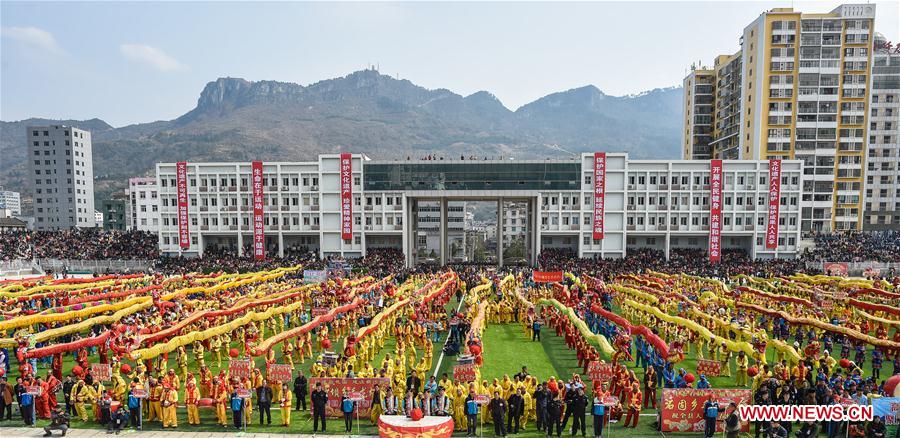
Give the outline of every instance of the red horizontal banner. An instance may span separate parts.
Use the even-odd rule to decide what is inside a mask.
[[[548,283],[561,282],[563,279],[563,271],[551,271],[547,272],[541,271],[533,271],[533,279],[535,283]]]

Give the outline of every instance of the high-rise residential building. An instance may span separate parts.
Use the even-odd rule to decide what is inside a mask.
[[[741,113],[742,61],[741,50],[732,55],[721,55],[716,58],[714,65],[715,77],[716,77],[715,90],[714,120],[712,138],[715,139],[710,142],[710,152],[712,156],[728,159],[737,159],[739,154],[739,144],[741,121]]]
[[[4,190],[2,186],[0,186],[0,210],[9,210],[11,214],[17,216],[22,214],[21,203],[21,197],[19,192]]]
[[[716,77],[714,71],[706,68],[694,68],[683,82],[685,108],[684,113],[684,128],[682,145],[683,149],[683,159],[709,159],[711,155],[710,146],[713,130],[714,93]]]
[[[153,233],[158,233],[160,226],[160,220],[157,183],[156,178],[152,177],[138,178],[129,178],[129,199],[130,207],[128,208],[127,229],[133,230],[147,231]]]
[[[870,97],[869,140],[866,175],[865,217],[863,223],[863,229],[870,230],[900,229],[900,160],[900,53],[888,43],[882,35],[876,33],[874,45],[875,49],[873,65]]]
[[[718,56],[714,70],[715,80],[710,157],[730,159],[798,159],[804,161],[804,172],[811,177],[805,180],[802,228],[803,232],[860,229],[863,221],[863,203],[869,91],[869,75],[872,59],[875,6],[870,4],[845,4],[828,13],[802,13],[791,8],[777,8],[762,14],[745,28],[741,37],[741,50],[736,54]],[[703,155],[685,153],[685,158],[706,159]],[[684,81],[696,76],[695,70]],[[685,129],[691,128],[686,118]]]
[[[27,127],[29,180],[33,191],[34,225],[36,229],[64,229],[76,227],[90,228],[96,226],[94,200],[91,135],[89,131],[61,125]]]
[[[109,230],[116,230],[123,231],[128,229],[129,219],[131,218],[130,207],[130,201],[126,193],[120,192],[112,195],[109,199],[102,200],[100,207],[100,212],[103,216],[102,228]]]

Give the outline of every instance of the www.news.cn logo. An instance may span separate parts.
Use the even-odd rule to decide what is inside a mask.
[[[742,405],[738,407],[739,416],[742,421],[797,421],[802,422],[825,421],[871,421],[873,417],[873,406],[861,405],[836,405],[799,405],[795,406],[783,405]]]

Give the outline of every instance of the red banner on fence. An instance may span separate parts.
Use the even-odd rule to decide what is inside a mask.
[[[595,152],[593,165],[594,171],[594,192],[593,225],[593,239],[603,239],[604,235],[605,180],[606,168],[606,152]]]
[[[598,361],[593,361],[589,363],[588,369],[588,373],[589,378],[593,381],[608,381],[612,380],[613,376],[613,368],[611,363],[602,363]]]
[[[699,375],[703,374],[708,377],[712,377],[719,376],[721,372],[721,363],[717,361],[713,360],[703,359],[697,359],[696,373]]]
[[[252,189],[253,211],[253,250],[254,258],[258,260],[265,259],[265,248],[263,194],[263,167],[261,161],[252,161]]]
[[[292,372],[293,370],[289,364],[268,364],[268,378],[270,381],[285,382],[291,382],[293,379]]]
[[[251,374],[252,367],[252,361],[248,359],[243,359],[239,360],[230,360],[229,363],[229,368],[228,366],[230,376],[241,378],[249,378]]]
[[[463,382],[470,382],[476,380],[477,370],[475,364],[465,364],[455,365],[453,373],[454,379]]]
[[[352,206],[353,202],[352,195],[353,176],[352,169],[352,155],[348,153],[341,153],[340,158],[341,209],[341,223],[342,221],[341,234],[343,240],[351,240],[353,229],[353,217]]]
[[[363,400],[357,403],[359,417],[366,418],[370,415],[371,404],[372,404],[371,396],[375,384],[378,384],[384,395],[384,390],[391,381],[387,378],[309,378],[309,386],[314,389],[317,383],[321,383],[328,396],[328,403],[326,407],[326,415],[329,417],[343,417],[340,408],[341,400],[345,390],[350,393],[361,392],[364,396]]]
[[[190,247],[191,241],[189,231],[188,202],[187,179],[187,171],[186,162],[176,162],[176,169],[177,206],[177,215],[179,234],[179,244],[181,248],[186,249]]]
[[[563,271],[551,271],[547,272],[541,271],[533,271],[533,281],[536,283],[548,283],[561,282],[563,279]]]
[[[93,363],[91,366],[91,374],[94,380],[105,381],[110,381],[112,376],[111,370],[111,366],[109,364]]]
[[[849,264],[845,262],[824,262],[823,266],[826,274],[831,275],[843,276],[847,276],[849,272]]]
[[[719,420],[716,424],[717,432],[724,432],[724,420],[726,409],[729,403],[734,402],[739,405],[750,403],[752,390],[748,389],[664,389],[662,393],[661,418],[661,432],[703,432],[705,423],[703,408],[704,404],[710,397],[719,404]],[[741,430],[745,432],[749,431],[749,422],[742,422]]]
[[[709,260],[712,263],[719,263],[721,256],[721,218],[722,188],[723,180],[722,175],[723,171],[722,160],[711,160],[710,165],[710,211],[709,234],[709,250],[708,248]]]
[[[776,249],[778,240],[779,213],[780,203],[780,189],[782,168],[780,159],[769,159],[769,181],[768,204],[768,220],[766,234],[766,242],[765,247],[768,249]]]

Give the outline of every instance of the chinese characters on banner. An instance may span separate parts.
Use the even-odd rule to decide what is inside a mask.
[[[885,425],[891,426],[900,424],[900,398],[893,397],[872,398],[873,412],[874,416],[883,417]]]
[[[229,374],[231,376],[241,378],[249,378],[253,367],[251,361],[247,359],[240,359],[236,360],[230,360],[228,368]]]
[[[721,212],[723,175],[722,160],[711,160],[710,165],[710,202],[709,245],[709,261],[712,263],[719,263],[721,256]]]
[[[267,366],[268,372],[268,379],[271,381],[282,382],[291,382],[293,379],[292,374],[292,370],[291,365],[287,364],[276,364],[272,363]]]
[[[768,249],[777,249],[778,234],[780,195],[780,189],[782,168],[780,159],[769,159],[769,182],[768,205],[768,220],[766,234],[766,242],[765,247]]]
[[[699,375],[705,375],[708,377],[715,377],[720,375],[721,371],[721,362],[715,360],[701,359],[697,359],[696,372]]]
[[[703,408],[704,404],[710,397],[719,404],[719,419],[716,423],[716,430],[718,434],[724,431],[724,421],[726,409],[730,402],[734,402],[738,405],[750,403],[752,390],[748,389],[664,389],[662,393],[661,418],[661,432],[703,432],[705,423]],[[741,431],[745,432],[749,431],[749,422],[741,421]]]
[[[187,181],[187,171],[186,162],[176,162],[176,169],[177,205],[177,214],[179,233],[179,244],[181,248],[185,249],[189,248],[191,243],[189,231],[188,204]]]
[[[546,283],[563,282],[563,271],[533,271],[533,281],[536,283]]]
[[[476,367],[474,363],[470,364],[463,364],[455,365],[453,373],[454,379],[463,382],[471,382],[476,380],[477,376],[477,371]]]
[[[261,161],[252,161],[252,190],[253,212],[253,250],[254,258],[260,260],[265,258],[265,243],[263,211],[263,169]]]
[[[352,186],[353,182],[352,165],[352,155],[348,153],[341,153],[340,158],[341,210],[341,235],[343,240],[352,240],[353,217],[352,212]]]
[[[594,197],[593,220],[593,239],[598,240],[603,239],[604,235],[604,217],[605,195],[606,152],[595,152],[594,157]]]
[[[90,372],[94,380],[105,381],[110,381],[112,376],[112,372],[110,364],[92,363]]]
[[[309,387],[315,387],[317,383],[322,383],[323,390],[327,393],[328,399],[325,412],[326,416],[335,418],[343,416],[341,412],[340,407],[342,397],[346,391],[350,393],[360,392],[364,395],[363,400],[357,403],[359,417],[364,418],[369,416],[372,403],[371,395],[373,394],[375,384],[378,384],[384,394],[383,390],[390,384],[390,379],[386,378],[309,378]]]
[[[590,361],[588,368],[588,376],[593,381],[612,381],[614,374],[613,368],[611,363],[602,363],[599,361]]]

